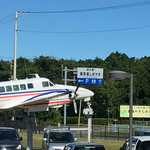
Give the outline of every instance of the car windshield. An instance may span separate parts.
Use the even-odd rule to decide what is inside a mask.
[[[146,141],[142,142],[142,144],[140,150],[150,150],[150,141]]]
[[[66,143],[73,142],[74,141],[73,137],[71,133],[55,132],[51,132],[50,134],[49,141],[52,143]]]
[[[17,134],[17,132],[13,131],[0,131],[0,141],[3,140],[18,140],[19,138]]]
[[[101,146],[77,146],[77,148],[76,146],[74,150],[105,150],[105,148]]]

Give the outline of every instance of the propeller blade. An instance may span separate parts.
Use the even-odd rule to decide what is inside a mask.
[[[77,112],[77,105],[75,99],[73,99],[74,110],[76,114]]]
[[[76,94],[76,93],[80,86],[80,84],[78,84],[76,89],[74,93]]]
[[[80,86],[80,84],[78,84],[77,87],[74,92],[70,93],[69,96],[69,100],[70,98],[73,102],[74,108],[75,113],[77,113],[77,107],[76,100],[75,100],[78,95],[77,92]]]

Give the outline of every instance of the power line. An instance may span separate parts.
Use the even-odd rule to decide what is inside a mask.
[[[33,14],[40,13],[76,13],[83,12],[98,11],[109,10],[116,9],[120,9],[124,8],[135,7],[145,5],[150,5],[150,1],[146,1],[142,2],[135,3],[120,5],[112,6],[104,7],[94,8],[86,9],[72,10],[66,10],[62,11],[64,10],[52,11],[41,11],[29,12],[31,11],[28,12],[24,12],[27,13],[35,13]]]
[[[13,17],[13,15],[8,15],[8,16],[1,18],[0,17],[0,21],[4,21]]]
[[[0,26],[1,25],[8,23],[12,21],[14,21],[14,19],[11,19],[11,20],[3,22],[0,22]]]
[[[0,19],[0,25],[2,25],[15,20],[13,18],[15,17],[13,15],[9,15],[9,16],[4,17]]]
[[[16,30],[20,32],[36,33],[41,33],[45,34],[43,33],[48,34],[84,34],[93,33],[108,32],[123,31],[133,30],[142,29],[150,28],[150,25],[146,25],[148,26],[143,26],[131,27],[125,28],[111,29],[98,30],[88,31],[83,31],[71,32],[73,31],[69,32],[67,31],[57,32],[47,31],[43,31],[29,30]]]

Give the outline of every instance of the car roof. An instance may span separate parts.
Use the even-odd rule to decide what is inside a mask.
[[[45,128],[45,131],[52,132],[56,132],[61,133],[59,132],[64,132],[67,133],[65,132],[69,133],[72,132],[70,130],[63,128],[53,129]]]
[[[139,135],[138,140],[143,141],[150,141],[150,136],[140,136]]]
[[[145,140],[150,140],[150,136],[133,136],[132,138],[132,142],[136,142],[138,140],[142,140],[140,141]],[[125,141],[128,142],[130,140],[128,139]]]
[[[73,142],[66,145],[71,146],[79,146],[86,145],[89,146],[87,145],[96,146],[104,146],[102,144],[93,142]]]
[[[0,127],[0,130],[17,130],[15,128],[7,127]]]
[[[135,131],[139,131],[150,132],[150,129],[141,128],[137,128],[136,130],[135,128]]]

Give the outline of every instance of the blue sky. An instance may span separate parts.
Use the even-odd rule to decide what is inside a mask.
[[[17,40],[17,58],[21,56],[30,59],[41,56],[51,56],[57,58],[81,60],[90,59],[94,59],[97,57],[104,59],[112,53],[117,51],[126,54],[130,57],[140,58],[146,56],[150,56],[150,1],[142,0],[71,0],[6,0],[4,1],[0,0],[0,59],[13,59],[14,51],[14,15],[16,11],[24,12],[30,12],[28,17],[27,15],[18,15],[17,25],[18,23]],[[51,11],[54,12],[76,10],[95,9],[93,8],[104,8],[103,10],[78,12],[56,13],[42,13]],[[121,6],[129,4],[138,4],[146,1],[148,4],[125,7],[119,7],[115,9],[110,9],[116,6]],[[141,28],[134,29],[139,26]],[[40,13],[34,13],[36,12],[42,12]]]

